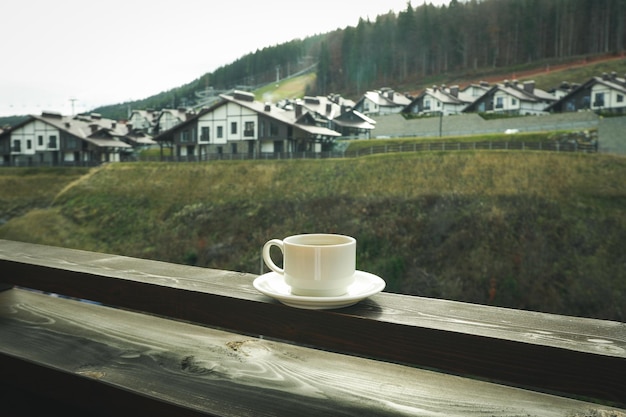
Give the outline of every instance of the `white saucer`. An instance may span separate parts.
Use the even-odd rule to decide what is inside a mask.
[[[276,299],[286,305],[293,307],[307,309],[336,309],[350,306],[362,300],[383,290],[386,284],[383,279],[373,274],[357,270],[355,273],[355,282],[348,287],[346,294],[339,296],[321,297],[293,295],[289,286],[284,282],[284,277],[274,272],[267,273],[256,278],[253,283],[254,287],[263,294]]]

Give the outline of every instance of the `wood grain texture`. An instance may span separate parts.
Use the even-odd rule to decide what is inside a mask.
[[[310,311],[286,307],[258,293],[252,286],[254,275],[185,266],[125,257],[0,240],[0,265],[3,282],[98,301],[103,303],[232,330],[239,333],[272,338],[328,350],[489,379],[503,383],[567,395],[590,397],[626,407],[626,324],[621,323],[481,306],[448,301],[381,293],[351,307],[333,311]]]
[[[34,388],[59,402],[70,402],[93,415],[150,415],[154,416],[189,415],[251,416],[373,416],[386,415],[409,416],[541,416],[608,415],[624,417],[624,411],[569,399],[404,366],[281,343],[152,316],[14,289],[0,293],[0,350],[1,382]]]

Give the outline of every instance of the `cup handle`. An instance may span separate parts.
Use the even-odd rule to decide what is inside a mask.
[[[280,275],[284,275],[284,269],[277,266],[273,261],[270,254],[270,250],[272,246],[276,246],[280,249],[284,257],[284,250],[283,241],[279,239],[272,239],[265,243],[263,250],[263,259],[268,268]]]

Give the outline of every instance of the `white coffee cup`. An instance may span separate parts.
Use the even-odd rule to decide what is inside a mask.
[[[353,283],[355,278],[356,252],[356,240],[349,236],[330,234],[303,234],[288,237],[282,240],[274,239],[267,241],[263,248],[263,258],[268,268],[276,273],[284,276],[285,283],[290,286],[292,295],[307,296],[318,296],[323,297],[344,295],[347,291],[347,287]],[[276,246],[283,252],[283,268],[278,267],[271,258],[270,250],[272,246]]]

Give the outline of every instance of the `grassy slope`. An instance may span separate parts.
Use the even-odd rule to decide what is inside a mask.
[[[447,153],[381,155],[356,159],[264,162],[247,161],[182,164],[147,163],[106,165],[61,194],[52,207],[31,212],[0,227],[0,237],[60,245],[218,268],[259,272],[259,249],[267,239],[302,232],[326,231],[354,235],[358,241],[358,268],[384,276],[391,291],[559,313],[625,320],[626,256],[621,248],[626,239],[626,183],[626,159],[612,156],[514,152]]]
[[[0,168],[0,224],[12,218],[24,214],[32,209],[48,207],[63,188],[72,182],[77,180],[89,171],[85,168],[39,168],[35,169],[21,168]]]

